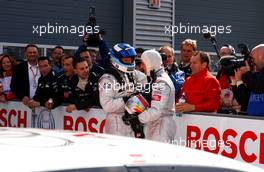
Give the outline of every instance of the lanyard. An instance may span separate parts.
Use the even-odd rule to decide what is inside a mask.
[[[30,69],[32,73],[33,77],[33,88],[37,88],[37,83],[36,79],[38,74],[38,66],[35,67],[35,71],[34,73],[33,66],[30,66]]]

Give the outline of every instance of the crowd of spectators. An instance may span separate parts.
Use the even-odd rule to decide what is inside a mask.
[[[43,57],[39,56],[38,46],[29,43],[25,48],[25,61],[17,65],[15,58],[3,53],[0,58],[0,101],[3,102],[16,99],[21,101],[32,109],[38,106],[44,106],[50,110],[62,104],[66,104],[68,113],[77,110],[88,110],[92,107],[104,108],[100,104],[98,88],[98,81],[105,71],[107,64],[109,50],[103,39],[99,44],[99,53],[92,49],[88,49],[86,44],[81,45],[74,55],[69,54],[65,54],[62,46],[55,46],[50,57]],[[252,67],[246,60],[245,65],[236,69],[233,76],[226,75],[220,66],[217,76],[213,76],[210,72],[209,68],[210,64],[210,55],[198,49],[196,40],[186,39],[180,44],[180,61],[179,66],[176,62],[174,49],[166,44],[160,47],[159,52],[162,56],[162,61],[164,69],[169,76],[175,88],[175,99],[176,111],[181,112],[213,112],[235,114],[264,115],[264,73],[264,44],[260,44],[252,49],[251,54],[253,63]],[[220,49],[220,55],[221,59],[227,56],[236,56],[235,50],[231,45],[225,44]],[[135,58],[136,66],[136,70],[143,72],[141,61],[141,54],[145,51],[142,47],[135,50],[138,54]],[[185,103],[178,102],[179,98],[183,95],[185,96]]]

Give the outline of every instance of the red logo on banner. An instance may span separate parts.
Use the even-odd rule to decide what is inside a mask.
[[[259,137],[255,132],[251,131],[246,131],[240,134],[242,135],[240,137],[237,132],[233,129],[227,129],[223,131],[223,135],[222,132],[218,131],[217,128],[211,127],[207,128],[203,134],[201,130],[198,126],[188,125],[187,128],[187,136],[186,140],[187,144],[187,147],[192,147],[194,144],[196,149],[201,149],[205,151],[217,154],[221,154],[222,155],[233,159],[237,157],[238,153],[245,162],[252,163],[256,161],[259,157],[258,163],[260,164],[264,164],[264,133],[260,133]],[[216,144],[215,148],[211,150],[208,146],[209,138],[210,136],[214,137],[216,143],[218,143],[222,139],[224,145],[223,150],[220,149],[220,145]],[[247,149],[245,145],[249,143],[251,143],[259,145],[259,155],[252,151],[252,149]],[[231,138],[232,140],[239,139],[237,144],[234,141],[228,140]]]
[[[8,110],[4,108],[0,110],[0,127],[22,127],[26,128],[27,126],[27,111],[23,111],[19,110],[11,109],[8,111]]]
[[[96,118],[90,118],[90,119],[86,121],[87,120],[83,117],[77,117],[77,119],[75,120],[69,115],[70,116],[65,115],[64,118],[64,130],[68,130],[77,131],[81,130],[78,128],[82,128],[84,130],[82,131],[87,131],[99,133],[103,133],[103,131],[105,123],[105,118],[100,124]],[[97,124],[99,127],[99,132],[96,128]]]

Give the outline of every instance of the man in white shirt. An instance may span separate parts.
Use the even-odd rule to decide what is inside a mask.
[[[36,45],[32,44],[28,44],[25,48],[25,56],[27,60],[27,61],[15,66],[11,82],[11,89],[12,91],[18,99],[22,100],[22,102],[26,105],[27,105],[29,101],[35,94],[36,88],[37,90],[38,81],[40,74],[39,69],[37,64],[37,60],[39,55],[38,52],[38,48]]]

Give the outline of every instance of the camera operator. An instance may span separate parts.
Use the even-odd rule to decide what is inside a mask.
[[[251,53],[252,59],[254,63],[254,67],[252,71],[251,69],[248,61],[245,62],[247,66],[240,67],[236,72],[235,70],[235,74],[237,89],[236,96],[237,100],[243,103],[244,103],[244,105],[243,109],[246,110],[249,115],[254,115],[259,116],[264,115],[264,105],[263,107],[264,101],[264,44],[260,44],[252,49]]]
[[[216,77],[218,80],[220,84],[221,88],[221,97],[220,106],[218,110],[218,113],[237,114],[240,110],[240,106],[234,97],[233,90],[232,92],[231,80],[230,76],[224,72],[223,68],[221,68],[218,72]],[[222,57],[224,58],[227,56],[231,56],[229,55],[235,56],[235,51],[234,47],[228,44],[226,44],[221,47],[219,53],[220,57],[220,61]]]
[[[222,57],[228,55],[235,55],[235,51],[234,47],[229,44],[227,44],[223,45],[220,49],[219,53],[220,57]]]
[[[250,90],[255,92],[258,93],[264,93],[264,44],[260,44],[252,49],[251,55],[253,59],[255,66],[255,67],[254,71],[250,71],[250,68],[247,64],[247,66],[242,68],[243,72],[247,72],[242,76],[243,83],[244,82]]]

